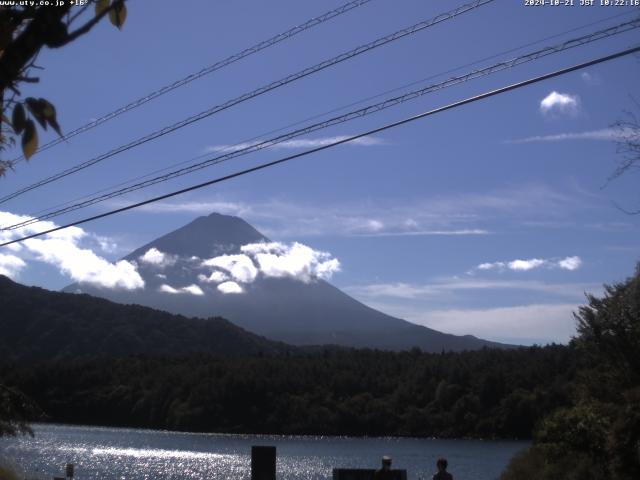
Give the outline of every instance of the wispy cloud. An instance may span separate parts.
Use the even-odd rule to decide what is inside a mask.
[[[342,141],[350,137],[349,135],[342,135],[344,136],[325,137],[309,139],[296,139],[284,141],[268,147],[272,149],[291,149],[314,148],[320,147],[332,144],[336,142]],[[243,143],[232,145],[214,145],[205,148],[206,152],[227,153],[244,149],[255,145],[260,142]],[[377,146],[387,144],[384,140],[380,138],[371,136],[360,137],[347,143],[348,145],[361,146]]]
[[[577,132],[563,133],[529,137],[521,139],[510,140],[505,143],[516,143],[550,142],[573,141],[587,140],[596,141],[616,141],[629,139],[638,137],[638,132],[628,128],[604,128],[604,129],[581,132]]]
[[[575,114],[579,111],[580,101],[579,96],[566,93],[561,93],[553,91],[541,100],[539,105],[540,111],[544,114],[556,113],[569,114]]]
[[[544,267],[551,269],[558,268],[573,271],[578,269],[582,264],[581,258],[577,256],[572,256],[559,259],[542,259],[538,258],[524,259],[517,259],[510,261],[487,262],[478,265],[468,273],[472,273],[477,270],[482,271],[494,270],[503,271],[507,270],[518,271],[528,271]]]
[[[372,200],[335,204],[307,205],[282,199],[263,200],[253,203],[217,198],[198,200],[189,199],[181,202],[161,202],[143,207],[139,210],[155,214],[181,213],[194,214],[209,214],[215,211],[242,217],[269,237],[297,239],[301,237],[323,236],[480,236],[495,233],[495,225],[521,224],[538,222],[567,221],[576,222],[576,212],[589,211],[591,217],[596,199],[579,190],[559,191],[540,184],[521,184],[505,188],[483,192],[459,192],[413,199],[406,203],[394,203]],[[123,206],[113,202],[112,207]]]
[[[452,230],[418,230],[394,231],[353,234],[353,236],[374,237],[389,237],[412,236],[451,236],[474,235],[487,235],[492,233],[488,230],[484,229],[456,229]]]
[[[600,77],[596,74],[591,73],[586,71],[581,73],[581,78],[587,85],[592,86],[596,86],[601,84],[602,82]]]
[[[243,216],[252,212],[252,208],[248,205],[238,202],[216,201],[188,201],[184,202],[158,202],[142,206],[139,210],[154,213],[164,214],[175,213],[208,214],[214,212],[225,214]],[[127,202],[118,202],[111,202],[110,205],[117,208],[127,205]]]
[[[452,292],[474,290],[521,290],[537,292],[559,297],[570,298],[578,300],[584,298],[584,292],[597,292],[601,291],[601,286],[593,284],[571,283],[548,283],[540,281],[513,281],[478,279],[462,279],[454,278],[437,282],[422,284],[415,284],[399,282],[348,286],[344,288],[345,291],[364,300],[375,299],[382,297],[390,298],[415,299],[434,297],[438,297]]]

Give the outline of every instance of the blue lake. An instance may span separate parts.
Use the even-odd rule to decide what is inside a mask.
[[[392,456],[394,468],[407,469],[409,479],[430,479],[435,469],[435,460],[444,455],[449,461],[449,469],[456,480],[484,480],[497,479],[513,455],[527,446],[527,442],[390,438],[373,438],[207,434],[59,425],[35,425],[35,438],[0,438],[0,456],[4,462],[14,465],[29,479],[50,479],[54,476],[62,476],[66,462],[75,463],[77,480],[92,479],[181,479],[188,480],[211,479],[250,479],[250,450],[252,445],[273,445],[277,447],[277,465],[278,479],[330,479],[333,467],[354,468],[377,468],[382,455]]]

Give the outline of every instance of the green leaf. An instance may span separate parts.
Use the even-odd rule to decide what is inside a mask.
[[[26,119],[26,115],[22,104],[16,104],[13,111],[12,118],[12,125],[14,130],[16,134],[20,134],[24,130],[25,126]]]
[[[109,12],[109,16],[111,23],[119,29],[121,29],[124,24],[127,15],[127,11],[126,7],[124,3],[113,4],[113,8]]]
[[[109,4],[109,0],[97,0],[95,4],[95,16],[99,16],[104,10],[108,8]]]
[[[44,112],[45,106],[40,99],[36,99],[32,97],[25,98],[26,105],[31,113],[45,131],[47,128],[46,118]]]
[[[22,148],[24,157],[28,160],[35,152],[38,147],[38,138],[36,129],[33,120],[30,119],[26,121],[23,135],[22,136]]]
[[[63,136],[59,125],[57,121],[56,115],[56,111],[55,106],[45,99],[40,97],[39,101],[43,107],[43,114],[47,123],[54,129],[59,136]]]

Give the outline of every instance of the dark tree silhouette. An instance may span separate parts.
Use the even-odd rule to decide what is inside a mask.
[[[0,384],[0,437],[10,435],[26,434],[33,435],[31,428],[29,426],[28,422],[42,417],[42,413],[32,400],[15,388],[11,388]]]
[[[587,305],[580,308],[576,315],[578,334],[570,346],[576,350],[579,370],[575,380],[573,398],[570,406],[558,409],[542,421],[534,436],[533,448],[514,458],[502,480],[548,480],[558,478],[588,480],[607,478],[623,480],[640,477],[640,264],[634,276],[621,283],[605,287],[605,294],[600,298],[589,295]]]
[[[613,125],[616,135],[617,141],[617,151],[619,155],[618,165],[616,169],[609,179],[610,181],[630,172],[635,171],[636,173],[640,171],[640,120],[634,111],[629,110],[624,113],[624,117]],[[621,207],[624,212],[634,215],[640,214],[640,207],[629,210]],[[640,112],[640,103],[632,97],[632,101],[636,107],[636,111]]]

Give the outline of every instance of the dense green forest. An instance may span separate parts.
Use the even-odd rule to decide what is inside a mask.
[[[143,427],[193,431],[309,434],[528,438],[540,418],[568,401],[570,383],[575,375],[575,357],[571,348],[560,346],[509,350],[487,349],[474,352],[438,354],[427,354],[417,350],[399,353],[368,350],[327,350],[323,352],[223,358],[205,355],[175,357],[143,356],[88,361],[45,363],[28,366],[5,365],[0,370],[4,382],[18,387],[40,405],[52,421],[61,422]]]

